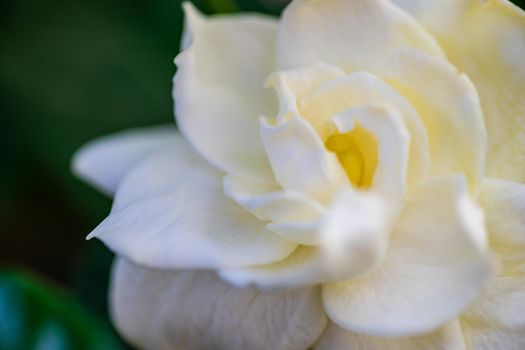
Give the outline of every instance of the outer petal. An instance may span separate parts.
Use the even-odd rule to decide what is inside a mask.
[[[429,137],[432,166],[431,173],[435,175],[444,175],[461,172],[467,175],[468,179],[475,183],[482,178],[486,153],[486,136],[483,115],[476,89],[467,76],[458,72],[456,68],[443,60],[432,57],[410,49],[396,50],[391,54],[388,67],[385,73],[391,83],[408,98],[418,112],[425,125]]]
[[[300,117],[293,116],[284,120],[273,120],[261,118],[260,135],[265,147],[277,182],[287,191],[294,191],[306,194],[313,198],[326,203],[330,201],[335,192],[341,185],[348,184],[348,180],[341,167],[335,155],[327,150],[322,141],[310,124]]]
[[[236,285],[246,285],[252,283],[265,287],[293,287],[319,284],[348,278],[363,274],[378,266],[383,260],[388,242],[389,224],[393,219],[388,204],[375,195],[353,192],[348,188],[339,194],[329,210],[327,215],[317,229],[317,238],[322,247],[312,247],[300,246],[288,258],[272,264],[234,269],[228,269],[221,271],[221,276]]]
[[[420,180],[428,174],[430,167],[429,147],[427,135],[423,124],[416,111],[404,97],[391,86],[372,74],[365,72],[354,72],[325,83],[312,93],[303,97],[299,102],[299,108],[301,115],[308,119],[311,123],[323,137],[327,137],[335,131],[332,122],[333,116],[350,108],[374,104],[390,104],[398,110],[411,136],[410,150],[409,177],[410,181]]]
[[[482,184],[480,194],[480,200],[486,211],[487,223],[492,247],[499,264],[497,273],[486,290],[474,305],[465,313],[461,319],[467,345],[472,349],[481,350],[502,349],[517,350],[525,348],[525,185],[513,182],[491,179],[485,179]]]
[[[379,0],[325,0],[321,1],[303,0],[297,0],[292,2],[285,11],[279,28],[278,49],[278,62],[280,70],[300,67],[317,62],[325,62],[347,70],[365,70],[376,72],[383,67],[384,59],[392,49],[400,47],[413,47],[438,56],[442,55],[441,50],[432,37],[424,30],[407,14],[387,1]]]
[[[402,338],[385,338],[373,337],[361,334],[352,333],[340,328],[331,322],[321,337],[320,341],[314,348],[314,350],[408,350],[422,350],[426,349],[439,350],[465,350],[465,345],[460,324],[456,319],[439,330],[423,336]]]
[[[132,264],[122,259],[117,261],[113,271],[111,297],[113,318],[119,330],[130,342],[144,349],[206,350],[210,349],[241,350],[249,349],[258,350],[274,349],[279,350],[304,350],[312,345],[324,329],[326,322],[317,288],[308,288],[295,290],[268,292],[261,292],[253,288],[238,289],[222,282],[212,272],[150,270]]]
[[[477,296],[490,274],[490,264],[485,249],[486,241],[482,213],[469,198],[465,182],[454,177],[436,179],[418,186],[408,195],[406,206],[393,232],[388,253],[382,268],[364,277],[323,286],[323,298],[326,311],[330,318],[341,327],[353,332],[379,336],[410,336],[432,331],[454,318]]]
[[[489,0],[485,1],[473,0],[393,0],[409,11],[435,35],[445,49],[450,60],[471,78],[479,91],[485,115],[489,142],[487,172],[489,176],[521,182],[525,182],[525,101],[525,64],[525,12],[506,0]]]
[[[448,33],[455,27],[465,14],[468,9],[476,0],[442,0],[438,1],[432,0],[389,0],[410,14],[422,25],[433,34],[439,37]]]
[[[180,140],[180,135],[176,131],[174,127],[163,126],[161,127],[154,127],[121,132],[92,141],[79,150],[74,157],[72,166],[75,174],[103,192],[109,195],[113,195],[122,179],[135,165],[157,150],[169,146],[176,147]]]
[[[269,18],[255,15],[245,16],[204,18],[187,2],[185,8],[189,34],[189,45],[176,59],[178,70],[174,80],[174,95],[177,119],[180,129],[198,151],[209,161],[226,172],[256,178],[270,177],[271,172],[258,136],[258,118],[262,115],[272,115],[277,107],[271,91],[264,89],[263,82],[274,69],[274,61],[277,22]]]
[[[189,145],[183,143],[177,148],[170,148],[153,156],[130,173],[119,187],[110,216],[99,225],[90,236],[103,240],[108,246],[119,254],[139,264],[156,268],[210,268],[239,266],[268,263],[285,258],[294,250],[296,245],[282,239],[265,229],[266,224],[244,210],[224,195],[221,180],[222,176],[191,150]]]

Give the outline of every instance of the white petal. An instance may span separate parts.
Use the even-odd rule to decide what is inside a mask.
[[[389,227],[392,217],[388,203],[384,202],[377,196],[364,193],[352,192],[349,188],[340,194],[329,209],[328,214],[316,229],[317,239],[323,248],[300,246],[288,258],[272,264],[233,269],[226,269],[221,271],[221,276],[234,284],[242,286],[253,283],[266,288],[285,287],[293,287],[319,284],[344,279],[362,274],[374,268],[380,264],[384,257],[388,241]]]
[[[313,350],[413,350],[465,350],[465,346],[461,328],[459,321],[455,320],[439,330],[429,334],[417,337],[395,338],[382,338],[353,333],[345,330],[332,323],[329,324],[318,343]]]
[[[453,61],[471,77],[479,90],[486,118],[489,146],[487,165],[487,175],[525,183],[525,98],[525,64],[525,12],[509,2],[504,0],[496,1],[487,1],[486,7],[477,6],[474,14],[469,17],[468,22],[460,26],[460,31],[462,35],[457,38],[458,42],[451,57]]]
[[[303,350],[312,346],[325,327],[326,319],[323,312],[318,288],[310,288],[282,291],[262,292],[252,288],[238,289],[220,281],[214,273],[191,271],[170,271],[152,270],[137,266],[122,259],[116,261],[112,275],[111,300],[112,316],[120,332],[133,344],[144,349],[165,349],[196,350],[217,349],[240,350]]]
[[[177,121],[182,132],[205,158],[225,172],[257,178],[271,177],[271,172],[258,136],[258,118],[262,115],[272,115],[277,107],[277,102],[270,91],[263,86],[265,78],[274,70],[275,43],[277,23],[271,18],[256,15],[244,16],[221,16],[208,19],[202,16],[187,1],[185,5],[189,46],[175,59],[178,69],[174,81],[174,95]]]
[[[264,187],[258,184],[248,182],[239,178],[229,176],[224,179],[225,194],[234,200],[262,220],[277,222],[308,222],[318,219],[323,216],[326,210],[324,206],[301,193],[297,192],[287,192],[277,189]]]
[[[373,104],[388,104],[394,106],[401,114],[403,121],[411,136],[409,172],[409,181],[413,182],[422,179],[428,174],[430,166],[429,147],[425,128],[416,111],[405,98],[389,85],[377,77],[367,72],[354,72],[325,83],[314,93],[307,95],[300,100],[299,108],[301,115],[308,119],[323,137],[329,137],[334,130],[331,124],[332,118],[335,114],[342,112],[349,108]]]
[[[521,182],[525,182],[525,98],[525,64],[525,12],[507,0],[471,1],[469,9],[453,31],[449,31],[443,38],[451,61],[467,73],[478,89],[484,110],[489,142],[487,164],[487,176]]]
[[[413,47],[438,56],[442,55],[441,49],[431,36],[424,30],[407,14],[387,1],[377,0],[328,0],[324,1],[296,0],[291,3],[284,13],[279,27],[278,50],[278,63],[280,69],[287,69],[296,68],[317,62],[323,62],[340,67],[348,71],[355,70],[365,70],[376,72],[383,67],[384,61],[387,55],[392,49],[400,47]]]
[[[338,114],[333,117],[333,121],[340,133],[345,133],[353,130],[357,123],[372,134],[375,138],[378,145],[378,163],[370,189],[389,196],[400,198],[404,195],[406,189],[410,136],[402,120],[402,117],[396,109],[387,105],[372,105],[359,108],[352,108]]]
[[[285,120],[271,120],[261,117],[260,134],[276,179],[285,191],[299,192],[325,203],[331,200],[334,193],[340,186],[348,184],[348,180],[335,155],[328,151],[312,126],[302,118],[295,116]]]
[[[322,252],[318,247],[308,246],[300,246],[288,257],[278,262],[272,264],[242,268],[230,269],[224,269],[219,272],[221,277],[231,283],[238,286],[246,286],[252,284],[265,288],[286,288],[313,285],[322,283],[329,279],[327,274],[329,271],[325,262],[325,257]]]
[[[298,101],[303,97],[313,93],[323,84],[345,74],[341,69],[322,63],[317,63],[310,66],[297,69],[288,70],[274,73],[270,75],[266,82],[266,86],[273,87],[276,91],[280,101],[280,107],[279,118],[285,118],[290,113],[295,116],[299,113],[297,107]]]
[[[487,254],[482,212],[469,198],[465,182],[457,176],[431,180],[415,187],[408,196],[406,205],[394,229],[386,259],[380,269],[362,277],[323,286],[323,298],[326,311],[330,318],[341,327],[353,332],[377,336],[411,336],[433,331],[455,317],[477,296],[490,275],[490,264]]]
[[[467,312],[463,314],[461,320],[467,344],[470,348],[478,350],[503,349],[516,350],[525,348],[525,185],[513,182],[493,179],[485,179],[480,189],[480,201],[485,209],[491,246],[496,256],[498,263],[497,273],[481,296]]]
[[[320,203],[299,192],[284,191],[271,185],[251,183],[245,180],[229,176],[224,179],[225,194],[234,200],[240,205],[262,220],[271,221],[266,227],[271,231],[288,240],[299,244],[316,245],[320,243],[319,227],[327,209]]]
[[[410,14],[422,25],[433,34],[440,38],[444,35],[449,34],[466,13],[471,5],[475,4],[478,0],[442,0],[438,1],[432,0],[389,0]]]
[[[323,240],[322,248],[329,270],[326,274],[331,276],[333,281],[362,275],[380,266],[386,254],[392,221],[396,215],[390,203],[380,196],[370,193],[352,192],[347,190],[340,193],[332,205],[325,220],[322,234]]]
[[[322,219],[316,219],[308,222],[293,221],[273,223],[267,224],[267,229],[290,241],[300,244],[314,246],[318,245],[321,241],[320,232],[322,224]]]
[[[170,149],[155,155],[145,161],[125,178],[118,190],[110,216],[99,225],[90,236],[99,238],[117,253],[139,264],[156,268],[206,268],[231,267],[269,263],[285,258],[294,250],[296,245],[282,239],[265,229],[266,224],[250,214],[224,195],[221,181],[223,176],[204,161],[186,144],[181,147]]]
[[[225,194],[234,200],[240,205],[262,220],[267,221],[272,221],[266,226],[269,230],[293,242],[310,245],[319,244],[318,226],[327,209],[321,204],[298,192],[283,191],[271,185],[263,185],[249,182],[243,179],[227,176],[224,181]]]
[[[483,173],[486,150],[486,137],[482,110],[476,89],[466,75],[458,72],[456,68],[443,60],[428,56],[414,50],[405,49],[393,51],[385,74],[393,85],[407,97],[416,109],[425,125],[428,133],[433,175],[444,175],[461,172],[467,175],[468,179],[474,182],[479,181]]]
[[[113,195],[122,179],[132,168],[149,155],[160,149],[169,146],[175,148],[180,141],[180,137],[173,126],[163,126],[161,127],[153,127],[127,131],[99,138],[82,147],[75,155],[73,160],[72,167],[75,174],[101,191],[109,195]]]
[[[489,0],[485,1],[471,0],[393,0],[399,5],[406,9],[434,34],[443,46],[449,58],[458,68],[467,73],[478,89],[481,99],[486,121],[489,146],[486,172],[488,176],[521,182],[525,182],[525,117],[525,65],[525,12],[507,0]]]

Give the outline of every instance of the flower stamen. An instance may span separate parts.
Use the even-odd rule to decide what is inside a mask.
[[[372,185],[374,174],[377,167],[378,157],[378,150],[377,143],[373,135],[365,129],[356,124],[354,129],[346,133],[336,133],[331,136],[325,141],[325,145],[329,151],[334,152],[337,156],[340,163],[352,184],[356,187],[362,189],[367,189]]]

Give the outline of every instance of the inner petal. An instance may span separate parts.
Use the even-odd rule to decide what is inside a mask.
[[[372,185],[373,180],[378,161],[378,147],[376,139],[369,131],[357,124],[351,131],[344,133],[337,132],[329,137],[325,140],[325,145],[328,150],[336,154],[340,163],[352,184],[357,188],[366,189]]]

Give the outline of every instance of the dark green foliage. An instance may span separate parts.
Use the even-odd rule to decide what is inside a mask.
[[[0,271],[0,349],[9,350],[29,349],[34,350],[118,350],[123,348],[106,321],[96,317],[78,303],[68,294],[45,282],[21,273],[10,271]]]

